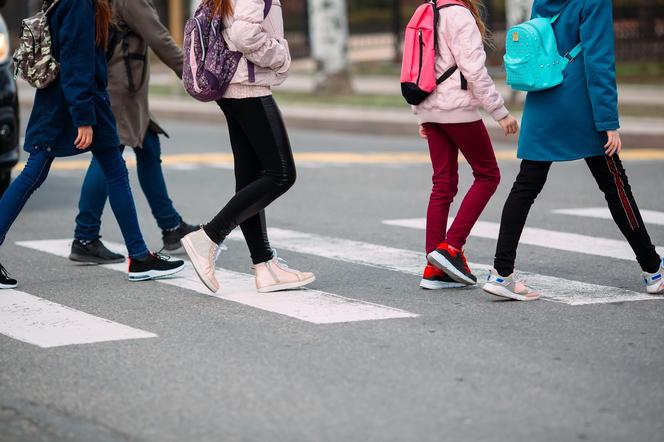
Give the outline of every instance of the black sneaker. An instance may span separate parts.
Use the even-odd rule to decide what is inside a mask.
[[[11,278],[9,276],[9,274],[5,268],[0,264],[0,289],[11,289],[16,288],[18,284],[16,279]]]
[[[477,283],[477,278],[472,273],[468,265],[463,251],[455,249],[445,243],[441,243],[436,250],[428,255],[428,262],[444,272],[457,282],[469,285],[473,285]]]
[[[200,226],[196,226],[187,224],[186,222],[182,221],[180,225],[176,230],[170,231],[164,231],[162,232],[164,247],[163,245],[163,250],[170,253],[176,253],[183,252],[184,250],[181,244],[181,240],[183,237],[200,229]]]
[[[72,261],[89,264],[106,264],[121,263],[125,261],[125,257],[123,255],[115,253],[106,248],[104,244],[98,239],[93,242],[84,244],[78,240],[73,240],[71,251],[69,258]]]
[[[160,254],[151,253],[143,259],[129,259],[129,280],[134,282],[139,281],[144,281],[165,278],[175,274],[183,270],[185,266],[184,261],[180,260],[172,260]]]

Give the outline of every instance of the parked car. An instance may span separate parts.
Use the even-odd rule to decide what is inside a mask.
[[[19,158],[19,134],[20,130],[19,111],[17,88],[12,67],[11,47],[8,29],[0,12],[0,197],[10,184],[12,169],[17,165]],[[5,0],[0,0],[0,7],[4,6]]]

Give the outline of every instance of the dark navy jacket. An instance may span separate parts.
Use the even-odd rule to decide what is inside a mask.
[[[564,55],[580,42],[584,45],[584,52],[565,69],[563,84],[548,90],[528,94],[524,111],[518,154],[519,158],[537,161],[565,161],[604,155],[604,146],[607,141],[606,131],[619,129],[618,105],[615,72],[615,46],[611,0],[572,0],[554,24],[559,53]],[[552,17],[565,5],[566,0],[535,0],[533,7],[533,16]]]
[[[26,133],[24,149],[32,154],[43,149],[50,156],[68,156],[86,152],[75,149],[74,142],[77,136],[77,128],[85,126],[93,126],[94,134],[92,145],[88,150],[118,147],[120,143],[106,88],[108,83],[105,50],[96,46],[95,41],[96,30],[94,0],[61,0],[48,17],[53,41],[52,46],[56,59],[60,62],[61,70],[58,80],[45,89],[37,91]]]

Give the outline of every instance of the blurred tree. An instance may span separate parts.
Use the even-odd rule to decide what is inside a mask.
[[[318,93],[332,95],[347,94],[352,92],[348,59],[348,40],[349,34],[347,9],[345,0],[309,0],[309,28],[311,44],[311,52],[317,66],[317,82],[316,89]]]

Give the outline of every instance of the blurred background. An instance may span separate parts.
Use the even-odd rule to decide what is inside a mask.
[[[335,106],[364,110],[364,115],[375,113],[385,120],[388,112],[399,110],[410,112],[400,94],[399,73],[403,30],[416,7],[421,4],[421,0],[282,0],[286,30],[294,60],[290,78],[275,94],[283,106],[327,106],[326,111]],[[661,144],[660,132],[653,132],[656,127],[664,126],[664,0],[613,0],[621,113],[626,119],[633,118],[623,129],[651,138],[634,140],[643,145]],[[501,91],[511,102],[512,110],[518,114],[524,96],[512,92],[505,86],[502,59],[506,28],[529,17],[531,0],[484,0],[486,20],[493,33],[494,48],[488,48],[490,69]],[[162,18],[178,41],[182,41],[183,25],[200,0],[153,0]],[[156,97],[186,98],[177,78],[155,60],[151,90]],[[41,0],[10,1],[2,11],[15,43],[20,19],[40,6]],[[329,123],[336,128],[346,127]],[[393,115],[395,122],[401,118]]]

